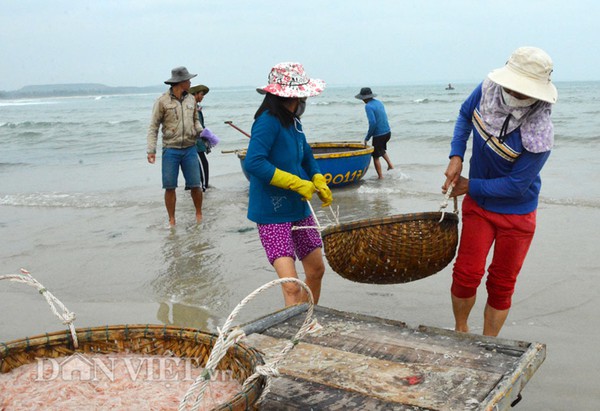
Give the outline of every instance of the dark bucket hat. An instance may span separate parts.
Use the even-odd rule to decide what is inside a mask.
[[[195,85],[190,88],[188,92],[191,94],[195,94],[199,92],[203,93],[204,95],[208,94],[209,90],[209,89],[207,86],[203,85]]]
[[[359,99],[364,100],[371,98],[373,98],[377,96],[377,94],[372,93],[372,92],[371,88],[367,87],[363,87],[362,89],[361,87],[360,93],[355,96],[355,98]]]
[[[166,84],[171,85],[179,83],[190,79],[197,76],[197,74],[193,74],[189,73],[186,67],[182,66],[171,69],[171,78],[163,82]]]

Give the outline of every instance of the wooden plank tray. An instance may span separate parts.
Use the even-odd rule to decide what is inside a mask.
[[[307,335],[287,356],[279,368],[282,377],[274,379],[271,391],[261,406],[261,410],[484,410],[508,410],[545,358],[546,348],[544,344],[522,342],[462,333],[424,326],[412,328],[402,322],[338,311],[323,307],[315,307],[315,315],[323,329],[317,333]],[[295,334],[305,318],[306,304],[282,310],[244,325],[248,343],[262,352],[267,363]]]

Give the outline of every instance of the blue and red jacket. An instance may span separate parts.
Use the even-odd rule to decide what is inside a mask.
[[[454,130],[454,134],[451,146],[450,157],[459,156],[464,159],[468,139],[473,133],[472,154],[469,165],[469,195],[485,210],[503,214],[526,214],[535,210],[538,205],[538,199],[541,186],[541,179],[539,174],[551,152],[533,153],[526,150],[522,144],[520,128],[514,130],[506,136],[502,143],[494,136],[488,133],[479,113],[479,105],[482,95],[482,85],[480,84],[465,101],[461,106]]]

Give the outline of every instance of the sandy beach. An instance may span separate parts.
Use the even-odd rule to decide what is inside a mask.
[[[41,102],[35,106],[41,122],[29,122],[27,107],[21,104],[3,108],[7,123],[0,128],[0,142],[4,144],[6,162],[0,164],[3,181],[0,196],[0,274],[13,274],[23,266],[77,315],[75,326],[82,327],[112,324],[170,324],[216,331],[234,307],[252,291],[276,277],[263,252],[254,224],[246,218],[248,187],[235,156],[218,151],[244,147],[248,139],[222,123],[229,118],[246,130],[256,105],[254,89],[237,93],[209,94],[216,108],[207,107],[207,115],[223,142],[210,156],[212,187],[204,198],[204,222],[196,226],[190,196],[178,189],[177,228],[168,228],[160,184],[160,168],[146,164],[144,150],[147,119],[154,96]],[[512,309],[500,338],[547,344],[547,358],[525,388],[518,410],[596,410],[599,398],[595,376],[600,360],[596,345],[600,335],[597,243],[600,220],[595,130],[597,121],[594,111],[578,107],[580,88],[573,88],[571,106],[568,99],[556,114],[557,146],[542,174],[543,183],[536,235],[517,284]],[[378,182],[372,167],[360,184],[334,191],[334,206],[339,206],[341,221],[354,221],[377,216],[438,210],[452,124],[461,96],[470,88],[459,88],[454,96],[430,87],[392,88],[381,93],[395,96],[388,106],[396,131],[388,148],[397,167]],[[395,285],[364,285],[344,280],[327,266],[320,306],[403,321],[409,325],[454,328],[450,300],[451,266],[428,278],[411,283]],[[64,329],[35,289],[2,280],[0,290],[0,342]],[[363,125],[364,107],[347,103],[355,89],[332,89],[331,95],[306,110],[306,131],[315,141],[356,140]],[[269,290],[240,313],[239,322],[246,322],[279,309],[284,305],[280,290]],[[471,320],[472,333],[481,333],[485,291],[482,286]],[[69,115],[73,107],[85,108],[81,123],[71,121]],[[329,223],[316,200],[314,204],[323,223]],[[128,114],[127,118],[115,116],[111,111]]]
[[[52,219],[54,244],[37,243],[34,238],[13,238],[4,251],[3,265],[6,275],[6,267],[28,261],[26,268],[77,314],[77,326],[136,323],[166,323],[214,330],[237,302],[254,289],[272,279],[275,275],[264,263],[254,231],[240,216],[221,221],[219,230],[242,231],[236,244],[217,244],[190,239],[207,227],[180,226],[175,233],[166,229],[152,230],[147,227],[127,227],[127,215],[99,216],[86,210],[76,213],[59,209],[30,214],[26,217],[11,213],[13,217],[34,226],[40,225],[38,219]],[[598,399],[595,380],[596,366],[600,360],[596,347],[600,320],[596,314],[600,306],[599,290],[596,286],[599,268],[592,239],[598,235],[600,211],[557,205],[542,205],[538,212],[538,229],[531,251],[520,276],[511,312],[500,337],[547,344],[547,358],[523,392],[524,398],[518,409],[527,410],[594,409]],[[412,283],[397,285],[368,285],[351,283],[327,268],[321,305],[337,309],[399,320],[415,326],[420,324],[449,328],[453,325],[448,293],[451,272],[449,267],[434,276]],[[0,287],[3,314],[0,320],[0,341],[63,329],[34,289],[4,282]],[[214,267],[202,272],[205,289],[197,289],[193,295],[177,296],[178,289],[187,281],[200,282],[193,276],[175,279],[167,275],[153,277],[158,264],[169,270],[168,258],[173,257],[181,265],[188,260],[171,254],[176,248],[184,255],[194,250],[207,250],[206,258]],[[248,320],[280,308],[282,301],[277,291],[257,300],[241,317]],[[103,218],[122,219],[122,232],[101,230],[89,233],[87,223]],[[480,333],[485,292],[482,293],[472,315],[472,332]],[[95,236],[95,247],[77,248],[81,238]],[[30,242],[27,253],[10,256],[9,248],[22,249],[25,242]],[[218,245],[231,249],[244,249],[243,253],[215,252]],[[160,204],[156,204],[155,213],[161,214]],[[576,233],[570,230],[574,226],[580,227]],[[119,242],[127,242],[127,247],[120,247]]]

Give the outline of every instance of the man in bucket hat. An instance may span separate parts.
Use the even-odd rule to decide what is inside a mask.
[[[489,251],[494,243],[493,255],[486,281],[488,296],[484,312],[483,335],[497,336],[508,315],[517,278],[533,238],[536,225],[536,213],[541,185],[540,172],[548,158],[554,142],[553,124],[550,118],[552,105],[557,101],[557,91],[551,80],[553,62],[543,50],[533,47],[522,47],[513,52],[505,66],[491,72],[462,105],[455,125],[450,154],[450,161],[445,173],[446,179],[442,187],[444,194],[452,187],[452,197],[466,194],[462,206],[462,230],[457,257],[453,269],[451,296],[456,331],[469,332],[468,317],[475,303],[477,289],[484,275]],[[471,132],[473,136],[469,178],[462,177],[463,159]]]
[[[165,190],[164,198],[170,225],[174,226],[176,222],[175,216],[176,202],[176,190],[180,167],[184,175],[186,186],[191,188],[191,195],[195,208],[197,223],[202,220],[202,195],[200,173],[196,148],[196,137],[203,129],[199,121],[194,97],[188,93],[191,84],[190,79],[197,76],[188,72],[187,68],[180,66],[172,69],[170,78],[163,83],[170,85],[169,90],[159,97],[154,104],[151,120],[147,136],[147,159],[149,163],[154,164],[156,160],[156,152],[159,126],[162,127],[162,185]]]
[[[373,143],[374,150],[372,154],[373,162],[379,179],[383,179],[383,175],[380,160],[382,156],[388,165],[388,170],[395,168],[387,153],[387,144],[391,137],[391,132],[386,111],[383,103],[375,98],[377,95],[372,92],[371,88],[367,87],[363,87],[355,98],[362,100],[365,104],[365,110],[369,125],[367,134],[364,140],[366,145],[369,140],[373,138]]]
[[[209,140],[202,135],[197,137],[196,146],[198,154],[201,177],[201,183],[203,193],[209,186],[209,165],[207,156],[211,151],[212,146]],[[205,95],[211,90],[205,85],[204,84],[192,86],[189,90],[189,94],[193,95],[195,99],[198,116],[201,125],[204,129],[204,133],[208,133],[211,131],[205,128],[204,117],[201,104]]]

